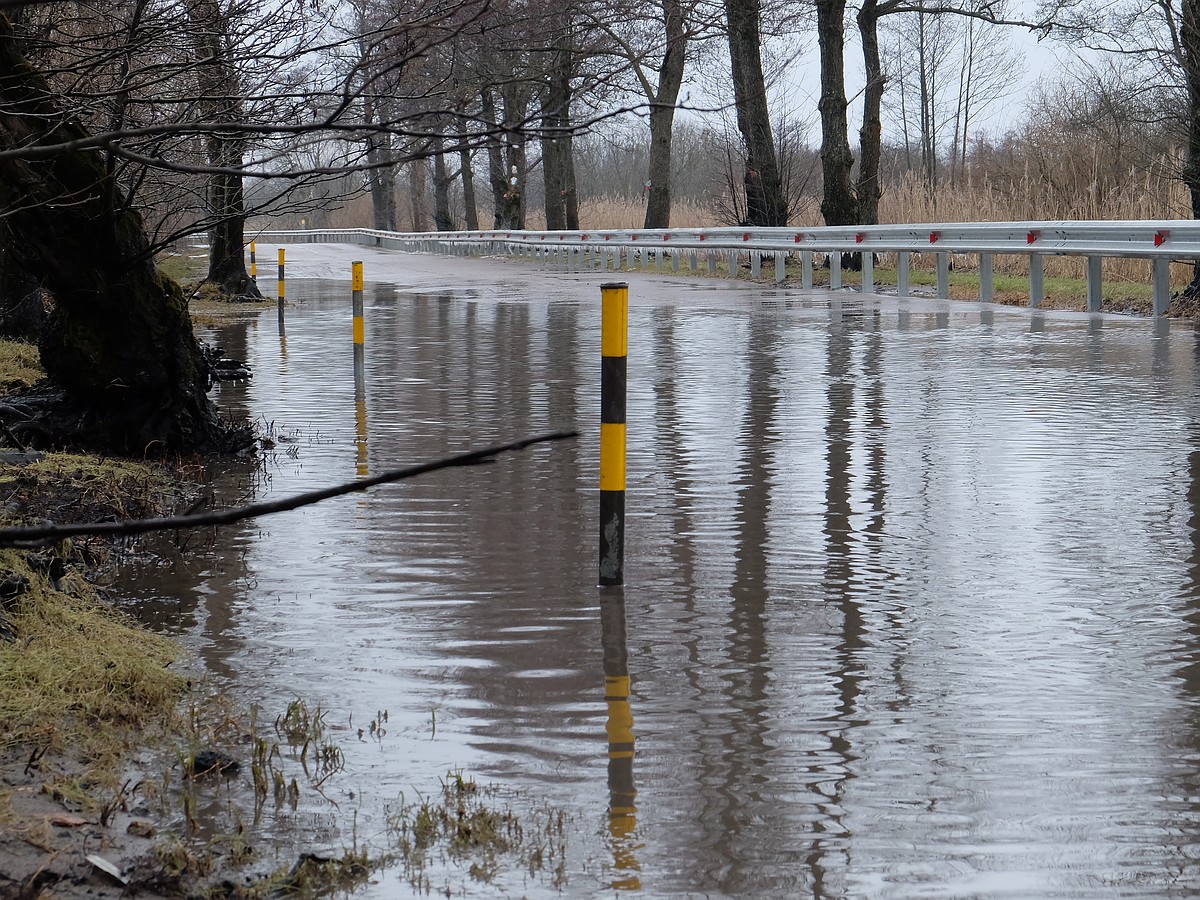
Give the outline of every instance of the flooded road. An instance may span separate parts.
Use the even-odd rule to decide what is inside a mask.
[[[515,264],[383,255],[354,248],[288,247],[289,271],[343,279],[290,281],[284,333],[272,308],[204,334],[253,366],[254,380],[215,391],[221,409],[261,420],[280,438],[255,497],[272,499],[543,431],[579,428],[578,441],[533,448],[483,467],[445,471],[229,529],[194,563],[134,575],[147,615],[189,642],[213,674],[275,714],[297,695],[322,705],[339,731],[347,768],[322,786],[339,815],[292,823],[338,846],[358,842],[386,844],[388,810],[432,791],[451,769],[506,788],[516,806],[565,810],[567,857],[557,875],[506,864],[485,884],[450,862],[430,882],[457,895],[600,896],[633,889],[645,896],[846,897],[1191,897],[1200,893],[1200,424],[1197,333],[1187,324],[893,299],[636,276],[630,280],[627,582],[623,592],[596,588],[599,410],[599,276],[549,275]],[[367,259],[365,375],[356,386],[351,340],[349,259]],[[367,896],[402,897],[417,890],[398,869],[383,873]],[[385,735],[357,735],[386,710]]]

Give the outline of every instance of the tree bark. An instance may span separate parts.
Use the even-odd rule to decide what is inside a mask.
[[[508,125],[509,103],[505,103],[504,121],[502,121],[497,110],[495,98],[490,89],[486,89],[481,94],[483,115],[486,125],[498,132],[488,139],[489,181],[493,195],[494,227],[498,230],[523,228],[523,152],[519,155],[520,161],[514,158],[512,146],[501,137]]]
[[[390,133],[370,131],[366,137],[367,177],[372,206],[374,228],[378,230],[396,231],[394,150]],[[364,118],[368,125],[377,124],[380,117],[376,101],[369,96],[365,102]]]
[[[688,38],[682,5],[676,0],[661,0],[666,37],[666,48],[659,68],[657,90],[651,100],[649,112],[650,143],[647,180],[649,185],[644,228],[669,228],[672,200],[671,175],[673,126],[676,107],[684,76]]]
[[[771,128],[761,56],[759,0],[725,0],[726,17],[737,120],[746,150],[744,180],[747,202],[746,225],[783,226],[787,224],[788,211]]]
[[[447,170],[442,138],[439,136],[433,139],[434,154],[433,159],[434,209],[434,231],[453,231],[455,226],[450,209],[450,186],[454,176]]]
[[[426,214],[426,161],[422,158],[412,160],[409,165],[409,180],[411,211],[411,224],[413,233],[422,233],[429,230],[428,221]]]
[[[886,82],[882,67],[878,35],[878,23],[879,13],[878,0],[864,0],[857,17],[864,58],[866,80],[862,123],[859,142],[860,150],[859,170],[855,194],[858,202],[857,224],[878,224],[881,193],[880,175],[882,130],[881,123],[881,108]]]
[[[826,226],[858,224],[859,210],[851,180],[853,160],[848,141],[848,124],[844,69],[844,28],[845,0],[817,0],[817,25],[821,72],[821,93],[818,105],[821,122],[821,152],[823,183],[821,210]]]
[[[205,140],[210,166],[222,170],[209,176],[209,205],[213,223],[210,233],[210,265],[206,281],[217,286],[228,296],[261,299],[262,295],[246,269],[244,232],[245,210],[242,172],[247,141],[244,133],[230,127],[227,131],[209,132]],[[244,119],[238,74],[226,51],[225,42],[228,23],[215,0],[188,0],[188,13],[191,20],[198,63],[196,70],[200,96],[199,105],[203,118],[210,123],[235,125]]]
[[[477,207],[471,149],[467,146],[464,135],[465,124],[460,114],[456,119],[460,142],[459,150],[460,174],[462,184],[466,230],[478,231],[480,227]]]
[[[504,106],[505,161],[508,173],[508,190],[505,197],[506,223],[505,227],[517,230],[525,229],[527,185],[525,119],[529,99],[522,86],[511,80],[503,86],[502,95]]]
[[[132,209],[114,206],[102,155],[93,151],[64,149],[46,158],[11,156],[0,159],[0,211],[17,237],[14,247],[23,270],[40,273],[56,304],[41,344],[42,361],[49,377],[82,409],[99,443],[114,450],[137,453],[195,448],[213,439],[218,427],[206,395],[208,374],[179,287],[156,271],[140,215]],[[0,13],[0,151],[51,146],[88,137],[87,130],[67,117],[42,76],[20,55],[8,19]]]
[[[1200,0],[1183,0],[1180,40],[1182,44],[1184,71],[1188,94],[1187,153],[1183,168],[1182,178],[1189,192],[1192,219],[1200,219]],[[1200,261],[1194,267],[1192,281],[1188,291],[1200,292]]]

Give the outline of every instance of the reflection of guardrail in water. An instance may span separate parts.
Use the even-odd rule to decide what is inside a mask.
[[[1140,220],[1132,221],[1050,221],[889,225],[804,228],[737,228],[563,231],[498,231],[402,233],[363,229],[263,231],[256,238],[277,243],[347,243],[406,251],[456,254],[515,254],[559,265],[570,271],[582,269],[617,270],[640,263],[661,270],[666,262],[677,272],[686,258],[690,271],[699,272],[702,259],[709,274],[716,274],[718,258],[725,257],[730,272],[736,272],[743,257],[748,257],[752,275],[760,275],[764,259],[773,261],[776,282],[784,282],[788,258],[800,256],[802,288],[812,288],[814,257],[828,255],[831,288],[841,288],[841,254],[851,253],[860,255],[863,292],[874,291],[873,253],[897,253],[897,295],[908,296],[910,258],[913,253],[936,255],[937,297],[948,298],[950,261],[954,254],[976,255],[979,260],[981,301],[993,300],[993,260],[996,255],[1017,255],[1029,258],[1030,305],[1037,308],[1045,297],[1043,263],[1045,256],[1077,256],[1087,258],[1087,299],[1090,312],[1101,309],[1101,260],[1106,257],[1143,258],[1150,263],[1155,315],[1163,315],[1170,300],[1169,262],[1200,260],[1200,222],[1189,220]]]

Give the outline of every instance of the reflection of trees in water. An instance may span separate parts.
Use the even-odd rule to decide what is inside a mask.
[[[831,320],[827,342],[825,451],[826,466],[824,523],[825,555],[823,590],[825,600],[836,604],[840,613],[840,632],[835,649],[837,684],[837,717],[825,734],[840,763],[833,779],[824,783],[830,810],[841,810],[858,755],[850,736],[863,686],[863,664],[859,656],[865,648],[866,623],[860,587],[864,580],[858,556],[862,550],[878,550],[878,538],[883,533],[886,496],[886,465],[882,335],[878,312],[868,316]],[[845,853],[844,824],[828,828],[833,837],[815,839],[807,859],[813,874],[813,896],[826,896],[830,890],[825,880],[835,871],[829,854]],[[856,456],[855,419],[863,416],[863,432],[869,439],[863,450],[867,492],[865,510],[855,510],[852,482]],[[855,350],[863,329],[866,333],[861,375],[855,371]],[[855,512],[868,514],[862,533],[855,533]],[[862,402],[855,396],[861,384]]]
[[[242,654],[243,643],[237,633],[237,606],[251,579],[245,551],[251,535],[258,530],[257,524],[249,520],[220,528],[151,536],[141,539],[157,558],[146,566],[125,565],[114,587],[117,593],[134,601],[136,614],[151,627],[172,634],[186,634],[200,628],[198,653],[207,671],[225,679],[237,674],[230,662]],[[217,321],[203,339],[219,347],[231,358],[250,361],[252,336],[259,326],[258,316]],[[252,499],[257,476],[246,463],[232,463],[224,473],[215,472],[210,503],[215,508],[234,506]],[[223,417],[237,421],[248,418],[247,383],[223,381],[212,394]]]
[[[414,481],[394,496],[380,497],[376,521],[388,524],[370,533],[372,563],[407,573],[415,569],[428,574],[410,584],[413,595],[448,602],[443,608],[422,607],[411,627],[432,630],[446,649],[438,651],[440,665],[452,666],[460,655],[472,661],[454,673],[470,706],[488,709],[488,715],[465,718],[475,744],[503,756],[507,751],[560,762],[565,746],[529,742],[529,735],[564,729],[564,709],[579,710],[578,696],[596,685],[579,656],[581,646],[598,656],[591,617],[563,615],[582,584],[592,591],[594,568],[579,564],[585,536],[578,524],[580,466],[590,466],[573,442],[547,453],[530,452],[474,469]],[[579,364],[579,308],[573,303],[534,304],[403,295],[392,323],[397,339],[367,353],[377,370],[388,374],[372,381],[372,459],[377,469],[384,464],[383,454],[410,462],[481,444],[579,424],[576,386],[587,379]],[[529,670],[577,670],[576,678],[538,676]]]

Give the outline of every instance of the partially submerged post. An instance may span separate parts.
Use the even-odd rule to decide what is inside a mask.
[[[628,283],[609,283],[601,286],[601,396],[599,581],[602,586],[622,585],[624,581],[624,534],[626,471],[626,391],[627,357]]]
[[[282,311],[285,301],[285,249],[281,247],[278,251],[278,293],[277,291],[279,309]]]

